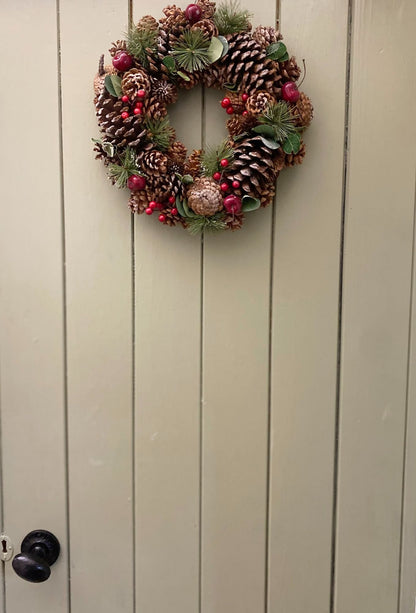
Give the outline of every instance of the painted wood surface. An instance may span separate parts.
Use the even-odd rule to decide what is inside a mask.
[[[415,96],[413,31],[416,9],[412,1],[279,0],[280,25],[290,51],[308,62],[304,88],[315,105],[315,120],[305,136],[308,152],[303,166],[281,173],[275,206],[250,215],[242,231],[197,239],[145,216],[133,218],[127,209],[127,191],[119,192],[105,180],[105,170],[94,159],[90,137],[98,135],[92,104],[91,82],[101,53],[126,30],[129,14],[160,16],[164,0],[68,0],[10,3],[0,0],[4,40],[1,72],[10,92],[32,91],[30,106],[13,121],[20,104],[17,94],[0,97],[0,119],[4,143],[0,155],[3,184],[0,231],[0,391],[3,498],[3,528],[17,547],[25,534],[38,526],[54,531],[64,549],[49,581],[38,587],[19,580],[7,562],[0,586],[0,613],[86,613],[94,608],[101,613],[304,613],[413,613],[416,589],[415,388],[414,306],[414,205],[415,127],[410,120]],[[184,93],[170,114],[178,136],[190,149],[217,143],[225,134],[226,116],[218,104],[222,93],[198,88]],[[254,13],[253,22],[273,25],[278,14],[273,2],[244,2]],[[386,74],[394,75],[396,88],[386,86]],[[16,39],[26,62],[16,60]]]

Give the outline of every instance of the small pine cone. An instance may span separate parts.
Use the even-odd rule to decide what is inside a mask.
[[[202,19],[208,19],[212,18],[215,12],[216,8],[216,3],[212,1],[208,0],[198,0],[197,5],[201,8],[202,12]]]
[[[201,162],[202,150],[193,150],[188,158],[185,163],[185,167],[184,168],[185,174],[189,174],[194,178],[200,175],[201,171]]]
[[[277,42],[278,40],[282,38],[279,32],[274,29],[276,28],[263,26],[259,25],[253,32],[253,37],[265,50],[270,45]]]
[[[272,203],[275,195],[276,189],[276,184],[274,180],[272,183],[267,183],[264,187],[262,191],[259,195],[260,201],[262,207],[266,207]]]
[[[160,18],[160,24],[162,28],[167,31],[171,34],[175,36],[179,36],[189,24],[189,22],[186,16],[184,11],[175,5],[168,5],[163,11],[165,17]]]
[[[184,165],[187,154],[187,150],[184,144],[179,141],[175,141],[167,152],[167,154],[174,163]]]
[[[212,178],[203,177],[201,178],[197,178],[189,188],[187,194],[189,207],[198,215],[211,216],[223,208],[223,199],[220,186]]]
[[[167,164],[168,160],[167,156],[163,153],[155,149],[146,152],[142,155],[140,160],[142,169],[149,175],[159,175],[163,174],[167,172]]]
[[[156,98],[152,96],[152,97],[148,98],[147,102],[144,107],[146,115],[152,119],[161,119],[167,115],[167,110],[165,105]]]
[[[172,212],[172,208],[167,207],[163,209],[162,208],[161,212],[165,217],[165,221],[163,222],[162,223],[171,227],[178,225],[183,225],[181,226],[186,227],[186,221],[179,215],[173,215]]]
[[[110,56],[114,57],[118,51],[126,51],[127,47],[127,44],[125,40],[118,40],[115,42],[113,42],[111,47],[109,50]]]
[[[238,115],[242,113],[245,109],[245,104],[239,94],[235,92],[232,92],[226,91],[226,97],[230,98],[231,106],[234,111],[234,113]]]
[[[163,63],[163,60],[170,50],[169,41],[170,36],[168,31],[164,28],[160,27],[156,41],[156,49],[146,48],[148,67],[149,74],[155,75],[157,80],[169,80],[169,72],[167,68]]]
[[[200,83],[203,78],[203,73],[196,71],[191,73],[184,70],[181,71],[186,74],[189,80],[186,80],[181,77],[178,78],[177,83],[178,87],[183,89],[188,90],[192,89]]]
[[[206,37],[210,39],[214,37],[218,36],[218,29],[214,22],[210,19],[203,19],[192,25],[191,30],[200,29]]]
[[[138,90],[143,89],[149,91],[151,85],[150,82],[150,78],[146,71],[143,69],[132,68],[124,74],[121,85],[123,93],[133,99],[137,94]]]
[[[232,213],[228,214],[224,217],[224,221],[229,229],[233,231],[236,230],[240,229],[243,224],[244,220],[244,214],[240,213],[241,214],[230,214]]]
[[[301,164],[305,155],[306,150],[305,149],[305,145],[302,141],[301,144],[299,151],[295,154],[286,154],[285,157],[285,165],[286,167],[293,166],[299,164]]]
[[[94,79],[94,92],[95,96],[94,101],[95,103],[97,100],[99,95],[103,92],[104,88],[104,84],[105,78],[107,74],[117,74],[115,68],[111,65],[104,66],[104,55],[100,56],[98,71]]]
[[[158,80],[154,79],[152,82],[152,96],[157,100],[165,105],[174,104],[177,100],[178,94],[176,86],[172,83],[166,80]]]
[[[96,142],[94,146],[93,150],[96,154],[94,158],[103,162],[105,166],[109,165],[111,163],[117,163],[118,160],[114,157],[110,157],[106,152],[103,147],[103,146],[100,142]]]
[[[301,70],[297,63],[295,58],[291,57],[290,59],[284,62],[279,62],[280,73],[283,79],[283,82],[289,80],[296,81],[300,78]]]
[[[246,103],[246,107],[249,112],[253,115],[259,115],[263,113],[267,108],[271,104],[276,102],[275,98],[272,95],[265,91],[259,91],[252,94],[248,99]]]
[[[137,25],[137,29],[141,30],[150,31],[154,31],[158,30],[159,24],[157,20],[152,16],[150,15],[145,15],[147,16],[143,16],[138,22]]]
[[[227,121],[227,128],[231,136],[237,136],[247,131],[256,125],[257,119],[253,114],[249,114],[244,116],[242,115],[236,116]]]
[[[274,165],[274,169],[277,175],[285,166],[286,162],[286,155],[282,148],[280,147],[274,151],[273,160]]]
[[[132,193],[128,201],[128,205],[132,213],[140,214],[144,212],[148,206],[149,202],[148,196],[145,191],[138,191],[133,193]]]
[[[309,126],[313,117],[313,107],[310,98],[300,91],[300,95],[298,101],[291,107],[292,113],[294,117],[296,126],[305,127]]]

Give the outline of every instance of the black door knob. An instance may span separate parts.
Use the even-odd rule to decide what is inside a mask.
[[[60,544],[56,537],[51,533],[45,530],[36,530],[29,533],[22,542],[21,547],[21,553],[15,556],[12,563],[13,568],[19,577],[27,581],[35,583],[39,583],[47,580],[51,573],[50,566],[54,564],[58,557],[60,552]]]

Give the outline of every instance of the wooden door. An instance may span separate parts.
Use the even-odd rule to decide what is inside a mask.
[[[280,177],[275,205],[250,217],[242,231],[199,239],[128,213],[124,195],[105,182],[103,169],[92,157],[90,137],[97,135],[90,85],[100,53],[122,34],[130,15],[160,14],[164,0],[25,0],[13,3],[0,0],[3,29],[0,163],[3,191],[0,228],[0,368],[2,529],[18,553],[21,540],[31,530],[44,527],[57,535],[63,549],[48,581],[39,586],[22,581],[5,561],[0,584],[0,613],[115,613],[393,613],[412,613],[415,601],[416,547],[415,427],[416,407],[414,324],[414,205],[415,175],[414,74],[416,6],[412,0],[289,0],[248,2],[255,23],[274,25],[277,16],[289,48],[308,63],[304,87],[315,104],[315,120],[306,135],[308,154],[302,166]],[[179,136],[190,148],[217,142],[225,130],[218,110],[219,92],[194,90],[183,95],[171,114]]]

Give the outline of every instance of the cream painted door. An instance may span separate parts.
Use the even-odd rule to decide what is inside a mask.
[[[253,215],[240,233],[197,239],[129,215],[123,195],[106,183],[102,167],[92,157],[90,137],[97,134],[91,99],[91,82],[100,53],[121,35],[130,15],[159,14],[165,1],[89,0],[0,0],[2,24],[2,93],[0,97],[2,198],[0,226],[0,359],[2,527],[18,554],[21,540],[31,529],[44,528],[57,535],[63,549],[48,581],[36,586],[20,579],[5,561],[0,582],[0,613],[305,613],[413,613],[416,589],[416,370],[414,290],[415,77],[414,0],[281,0],[277,8],[269,0],[249,1],[255,23],[274,24],[277,10],[288,47],[308,64],[304,87],[316,106],[316,117],[306,137],[309,154],[301,167],[280,177],[275,206]],[[224,132],[218,92],[195,90],[183,95],[171,115],[179,136],[190,148],[216,142]]]

